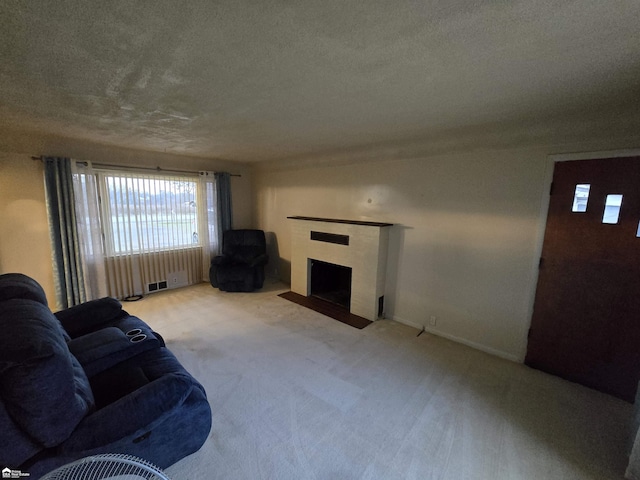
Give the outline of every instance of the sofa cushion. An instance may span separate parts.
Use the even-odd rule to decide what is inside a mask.
[[[66,439],[86,414],[93,408],[94,400],[87,377],[76,358],[70,353],[60,324],[48,308],[43,304],[30,300],[17,299],[0,302],[0,394],[6,410],[15,423],[21,426],[32,438],[47,448],[57,445]]]

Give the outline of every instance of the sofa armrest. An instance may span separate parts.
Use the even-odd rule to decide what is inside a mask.
[[[106,327],[96,331],[71,339],[68,343],[69,350],[78,360],[89,378],[139,354],[164,345],[148,328],[143,329],[139,328],[135,330],[141,334],[130,335],[115,327]]]
[[[122,305],[118,300],[108,297],[86,302],[55,313],[55,315],[71,338],[74,338],[96,330],[106,323],[113,321],[128,315],[128,313],[122,309]]]

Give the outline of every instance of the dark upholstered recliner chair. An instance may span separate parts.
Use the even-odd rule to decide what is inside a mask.
[[[236,292],[248,292],[262,288],[264,281],[264,265],[269,261],[266,252],[266,243],[264,231],[244,229],[245,230],[230,230],[223,232],[222,255],[216,257],[212,260],[210,268],[210,281],[213,286],[223,291]]]

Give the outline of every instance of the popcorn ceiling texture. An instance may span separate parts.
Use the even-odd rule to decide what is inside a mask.
[[[241,161],[271,160],[384,149],[388,158],[418,155],[436,149],[450,148],[453,138],[473,146],[543,144],[637,135],[640,120],[632,108],[639,90],[640,42],[637,26],[640,4],[635,0],[608,2],[593,0],[533,0],[505,2],[472,2],[465,0],[342,2],[223,1],[85,2],[78,0],[36,2],[7,0],[0,5],[0,51],[2,56],[0,126],[123,147]]]

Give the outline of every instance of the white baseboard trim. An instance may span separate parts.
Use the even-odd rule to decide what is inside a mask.
[[[434,329],[431,327],[410,321],[397,316],[393,316],[392,320],[420,330],[424,329],[428,333],[445,338],[454,342],[462,344],[486,353],[511,361],[517,363],[522,363],[522,359],[516,355],[492,348],[485,345],[481,344]]]

